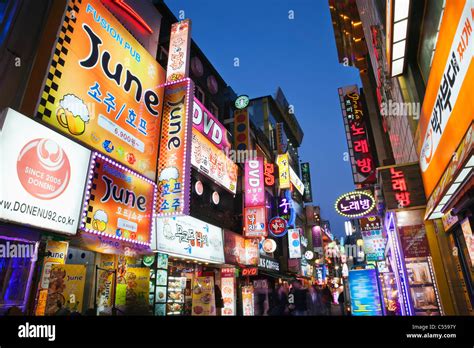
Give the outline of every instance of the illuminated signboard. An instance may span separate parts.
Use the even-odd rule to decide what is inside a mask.
[[[387,240],[386,240],[381,229],[376,230],[370,230],[361,232],[364,244],[363,243],[364,252],[368,261],[379,261],[384,260],[385,256],[385,248]]]
[[[190,188],[191,136],[192,130],[191,107],[193,88],[193,83],[189,78],[166,85],[163,110],[163,116],[158,167],[158,200],[157,211],[159,215],[185,215],[189,213]]]
[[[84,208],[81,229],[86,232],[143,245],[150,245],[153,219],[155,210],[157,189],[155,183],[145,177],[133,172],[127,168],[100,154],[94,152],[91,164],[89,180],[84,203]]]
[[[284,153],[286,154],[279,154],[277,157],[277,163],[279,171],[279,187],[282,189],[288,189],[290,188],[290,184],[289,157],[288,153]]]
[[[292,168],[290,165],[289,169],[290,175],[290,180],[291,182],[298,191],[302,196],[304,193],[304,185],[303,183]]]
[[[295,213],[294,203],[291,195],[291,191],[289,190],[285,190],[283,195],[284,196],[279,199],[278,210],[279,208],[279,216],[287,221],[287,227],[295,227],[296,211]]]
[[[68,234],[76,234],[81,210],[81,203],[88,172],[88,168],[91,152],[87,149],[27,117],[11,109],[5,109],[0,118],[0,218]]]
[[[284,219],[280,217],[275,217],[270,220],[268,225],[268,229],[271,234],[276,237],[280,237],[284,236],[287,232],[287,221]]]
[[[264,172],[264,162],[262,157],[258,157],[254,160],[246,160],[245,165],[245,207],[260,206],[265,204]]]
[[[264,269],[279,272],[280,270],[280,262],[277,260],[272,258],[266,257],[261,255],[260,258],[258,267],[262,269]]]
[[[258,274],[258,268],[256,267],[252,267],[248,268],[243,268],[242,271],[242,276],[257,276]]]
[[[226,128],[219,122],[215,116],[211,114],[199,100],[194,96],[193,111],[193,128],[197,130],[202,134],[215,145],[218,149],[223,150],[227,150],[231,148],[231,145],[228,139],[227,132]]]
[[[364,252],[368,261],[380,261],[385,259],[385,248],[387,243],[387,239],[383,232],[382,228],[383,228],[380,218],[376,216],[369,217],[359,218],[359,223],[363,241],[363,246]]]
[[[258,237],[266,237],[268,234],[267,229],[266,208],[264,205],[259,207],[244,207],[244,219],[245,233],[245,237],[251,238]]]
[[[264,168],[264,177],[265,185],[268,186],[273,186],[275,183],[275,169],[274,164],[270,163],[265,163]]]
[[[155,179],[157,163],[165,72],[161,66],[99,1],[89,2],[84,1],[74,5],[74,9],[68,7],[55,47],[41,96],[37,106],[37,116],[50,125],[62,132],[92,147],[151,179]]]
[[[300,229],[296,228],[298,229],[289,229],[288,232],[288,238],[289,258],[292,259],[301,258],[302,256],[301,250]]]
[[[367,191],[353,191],[342,195],[336,200],[335,207],[336,211],[341,215],[345,217],[352,218],[356,218],[364,216],[370,214],[375,206],[375,199],[371,193]]]
[[[385,201],[386,209],[396,209],[420,206],[424,206],[426,202],[421,175],[418,163],[414,163],[408,165],[384,167],[378,169],[382,184],[382,189]]]
[[[236,233],[224,229],[224,248],[225,262],[229,264],[245,264],[245,241],[244,237]]]
[[[320,226],[313,226],[311,230],[312,230],[312,234],[313,250],[316,254],[318,259],[322,256],[323,252],[322,231]]]
[[[217,263],[224,263],[223,230],[218,227],[207,223],[189,216],[181,216],[179,217],[158,217],[156,220],[156,232],[157,250],[166,253],[196,260]]]
[[[376,164],[372,154],[367,134],[366,119],[363,109],[363,102],[359,93],[357,85],[339,88],[339,96],[342,107],[343,119],[346,131],[346,135],[353,175],[353,180],[355,184],[370,184],[375,183]]]
[[[189,76],[189,66],[191,42],[191,19],[187,19],[176,23],[173,23],[171,27],[170,40],[169,53],[166,76],[166,81],[169,82],[180,80]]]
[[[304,187],[303,200],[306,204],[313,201],[312,194],[311,177],[310,170],[310,166],[308,162],[306,162],[301,164],[302,180]]]
[[[249,117],[247,109],[240,110],[234,110],[234,146],[236,150],[250,150],[250,124]]]
[[[221,186],[234,194],[236,194],[238,173],[238,166],[230,159],[209,140],[195,129],[192,130],[192,140],[191,163],[199,172],[204,174]]]
[[[459,0],[457,1],[446,1],[428,81],[426,87],[419,123],[420,133],[418,147],[420,155],[420,162],[426,197],[430,196],[438,183],[459,144],[471,125],[474,113],[474,104],[472,98],[474,75],[474,67],[472,63],[474,50],[474,40],[472,36],[472,29],[474,22],[474,3],[470,0]]]
[[[350,270],[348,278],[351,301],[351,311],[353,316],[381,316],[382,314],[381,300],[378,285],[377,275],[375,269],[367,269],[363,270]]]
[[[249,104],[250,100],[248,96],[246,95],[242,95],[238,97],[237,98],[235,101],[235,107],[238,109],[242,109],[246,108]]]

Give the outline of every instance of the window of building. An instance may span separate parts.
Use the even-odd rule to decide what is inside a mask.
[[[159,47],[158,60],[162,65],[163,65],[167,63],[168,55],[168,51],[165,47],[161,46]]]
[[[213,116],[215,116],[218,120],[219,116],[219,109],[216,104],[215,104],[211,102],[209,108],[209,110]]]
[[[418,56],[418,62],[423,79],[427,83],[434,55],[443,13],[445,5],[445,1],[427,1],[425,7],[425,14],[420,38],[420,42]]]
[[[24,305],[27,288],[31,275],[30,270],[31,269],[32,257],[34,255],[35,245],[33,242],[24,242],[6,239],[0,237],[0,244],[6,245],[7,241],[9,244],[9,250],[15,249],[17,253],[22,249],[24,253],[28,252],[31,254],[23,255],[28,257],[0,257],[0,309],[15,306],[21,307]]]
[[[205,96],[204,92],[200,87],[196,85],[195,88],[195,96],[204,106],[205,102]]]

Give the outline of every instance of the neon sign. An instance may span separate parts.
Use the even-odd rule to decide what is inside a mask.
[[[336,201],[335,206],[336,211],[341,215],[345,217],[351,218],[355,218],[360,217],[367,215],[372,211],[375,206],[375,199],[371,193],[366,191],[352,191],[340,196]]]

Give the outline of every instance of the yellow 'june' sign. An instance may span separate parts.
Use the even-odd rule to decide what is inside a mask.
[[[123,163],[153,180],[155,179],[161,118],[165,71],[156,61],[102,4],[96,0],[70,3],[54,50],[49,71],[37,109],[37,116],[50,125],[92,147]]]
[[[46,308],[46,315],[53,315],[61,308],[66,308],[71,311],[81,312],[83,304],[83,296],[86,274],[86,265],[60,264],[54,264],[51,269]]]

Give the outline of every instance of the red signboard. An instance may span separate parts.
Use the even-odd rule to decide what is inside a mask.
[[[409,164],[397,166],[390,166],[378,168],[379,175],[385,202],[386,209],[396,209],[419,206],[427,204],[423,190],[423,185],[418,162]]]
[[[275,173],[274,175],[275,169],[274,164],[270,163],[265,163],[264,168],[264,181],[266,186],[273,186],[275,182]]]
[[[253,267],[249,268],[244,268],[242,271],[242,276],[254,276],[258,275],[258,268],[256,267]]]
[[[275,217],[270,220],[268,225],[268,229],[271,234],[276,237],[281,237],[285,235],[287,231],[287,224],[286,220],[280,217]]]

